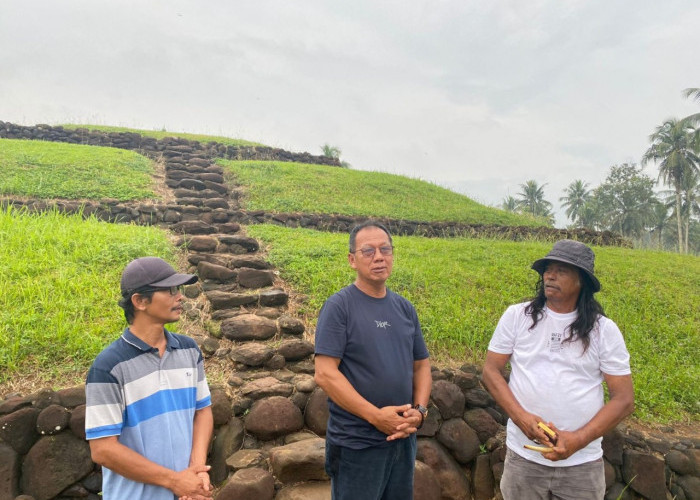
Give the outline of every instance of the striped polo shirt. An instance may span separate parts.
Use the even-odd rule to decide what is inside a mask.
[[[188,467],[191,450],[194,412],[211,405],[210,393],[204,373],[202,355],[194,339],[165,330],[167,346],[162,358],[157,350],[137,337],[127,328],[120,337],[98,355],[88,373],[86,387],[86,436],[88,440],[117,435],[119,442],[154,462],[177,472]],[[103,500],[137,499],[172,500],[175,494],[164,488],[135,482],[103,467]]]

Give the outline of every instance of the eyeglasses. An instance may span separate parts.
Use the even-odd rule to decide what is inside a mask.
[[[351,253],[361,252],[362,256],[366,258],[372,258],[375,254],[378,249],[383,256],[388,256],[393,255],[393,251],[394,247],[392,246],[384,246],[376,248],[372,247],[358,249]]]
[[[171,286],[173,287],[153,288],[146,288],[134,291],[133,293],[137,293],[141,294],[153,292],[166,291],[172,296],[175,296],[182,292],[184,286]]]

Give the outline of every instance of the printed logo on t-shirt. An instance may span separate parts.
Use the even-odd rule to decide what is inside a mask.
[[[552,332],[549,339],[548,343],[548,347],[550,352],[561,352],[562,348],[563,333],[557,332]]]
[[[376,326],[378,328],[386,329],[389,327],[391,327],[391,324],[387,321],[379,321],[375,320]]]

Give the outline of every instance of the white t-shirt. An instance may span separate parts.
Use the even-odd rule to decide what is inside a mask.
[[[601,316],[590,334],[590,345],[584,354],[582,341],[562,342],[570,334],[567,327],[576,319],[576,312],[561,314],[545,308],[542,317],[535,328],[528,330],[532,323],[531,317],[524,312],[527,302],[509,307],[499,321],[488,348],[492,352],[510,355],[511,371],[509,386],[516,399],[524,409],[541,417],[545,423],[551,422],[561,430],[574,431],[586,424],[604,406],[603,373],[618,376],[630,374],[629,357],[621,332],[612,320]],[[595,440],[565,460],[550,461],[537,452],[523,448],[524,444],[534,444],[509,418],[507,426],[507,446],[514,452],[531,461],[550,466],[571,466],[589,462],[602,457],[601,438]]]

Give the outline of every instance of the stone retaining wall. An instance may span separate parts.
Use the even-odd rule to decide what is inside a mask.
[[[220,500],[330,499],[329,483],[323,468],[327,410],[325,394],[313,381],[309,351],[290,318],[278,317],[267,324],[277,337],[284,338],[275,349],[258,343],[238,352],[220,353],[239,365],[230,378],[228,388],[212,387],[213,410],[216,428],[209,459],[211,477],[220,488],[215,497]],[[0,403],[0,500],[27,499],[41,500],[79,498],[98,500],[101,486],[101,471],[91,460],[84,432],[85,405],[84,386],[54,391],[47,389],[25,397],[11,395]],[[465,366],[457,370],[433,370],[434,383],[429,417],[419,433],[415,491],[415,500],[457,500],[501,498],[498,487],[504,461],[503,428],[506,419],[481,386],[477,367]],[[697,499],[700,491],[698,440],[675,438],[672,433],[650,436],[620,426],[603,440],[607,490],[605,498],[650,499]]]
[[[217,142],[202,142],[172,137],[157,139],[130,132],[105,132],[83,128],[75,129],[67,129],[61,126],[52,126],[43,124],[24,126],[0,121],[0,138],[38,140],[113,147],[138,151],[147,155],[162,153],[166,150],[175,151],[182,147],[210,158],[216,157],[237,160],[250,160],[289,161],[340,166],[338,159],[304,153],[294,153],[281,149],[264,146],[243,146],[227,145]]]

